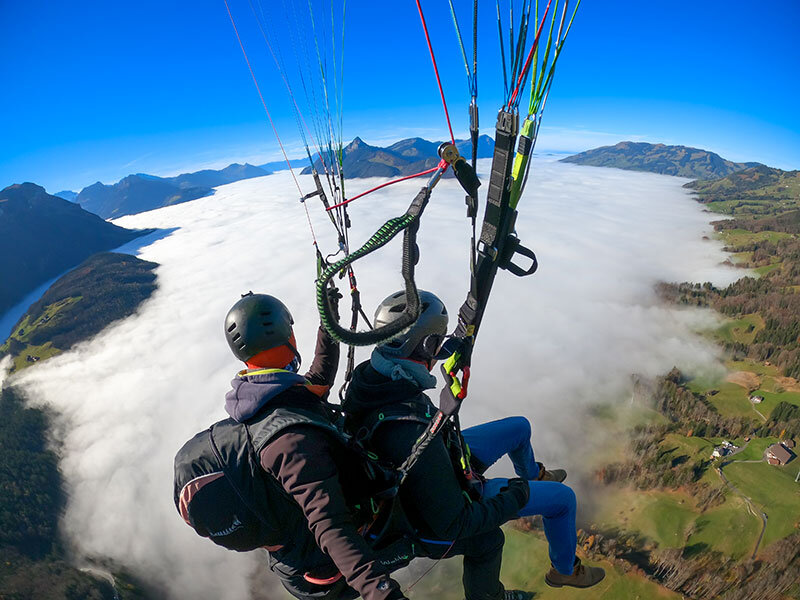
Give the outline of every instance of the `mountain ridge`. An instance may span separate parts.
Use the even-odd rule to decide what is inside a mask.
[[[435,167],[439,161],[437,150],[441,142],[432,142],[419,137],[407,138],[394,143],[387,147],[373,146],[365,142],[357,135],[343,150],[343,170],[348,178],[385,177],[390,178],[411,175]],[[478,142],[477,158],[489,158],[493,155],[494,141],[488,135],[480,135]],[[456,140],[456,145],[461,155],[467,157],[471,157],[471,140]],[[326,170],[320,158],[318,156],[314,163],[315,170],[320,173]],[[300,174],[311,174],[313,169],[308,165]]]
[[[11,185],[0,192],[0,280],[4,281],[0,289],[0,313],[4,312],[23,299],[25,295],[49,279],[78,264],[92,254],[117,247],[151,231],[126,229],[107,222],[98,216],[82,209],[78,204],[49,194],[42,187],[32,183]]]
[[[711,179],[723,177],[735,172],[761,165],[755,162],[737,163],[723,158],[718,154],[702,149],[679,145],[652,144],[645,142],[624,141],[615,145],[599,147],[561,159],[562,162],[591,166],[597,166],[649,172],[698,179]]]
[[[246,163],[233,163],[220,170],[206,169],[194,172],[189,172],[170,177],[162,177],[141,173],[128,175],[116,183],[108,185],[98,182],[82,189],[75,199],[85,210],[96,214],[105,219],[134,214],[193,200],[213,194],[212,188],[244,179],[268,175],[271,171]]]

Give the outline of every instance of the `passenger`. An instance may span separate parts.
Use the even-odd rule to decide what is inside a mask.
[[[374,349],[370,359],[356,367],[343,404],[349,429],[369,441],[371,451],[398,465],[403,462],[428,424],[419,415],[433,416],[436,409],[423,391],[435,388],[437,379],[430,372],[439,358],[448,327],[447,310],[439,298],[429,292],[419,291],[423,310],[416,323],[403,335]],[[591,587],[604,579],[604,569],[584,566],[576,556],[575,496],[572,490],[561,482],[567,477],[564,470],[549,471],[535,461],[530,439],[530,424],[521,416],[466,429],[463,433],[474,463],[482,473],[506,453],[510,456],[517,475],[524,479],[529,492],[529,500],[514,516],[542,515],[550,550],[551,568],[544,579],[551,586]],[[463,539],[503,522],[508,516],[488,509],[499,490],[515,485],[515,480],[496,478],[481,480],[478,493],[484,502],[477,505],[464,496],[465,483],[457,480],[444,440],[440,435],[425,449],[400,489],[400,498],[412,523],[424,524],[426,534],[442,539]],[[465,565],[465,586],[488,594],[480,573],[499,573],[500,555],[479,565]],[[403,312],[405,305],[404,292],[399,292],[385,299],[375,313],[375,327],[386,325]]]

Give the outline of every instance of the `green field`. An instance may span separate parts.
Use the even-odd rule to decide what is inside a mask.
[[[685,545],[687,528],[696,519],[695,506],[690,497],[680,492],[640,491],[628,488],[619,489],[609,488],[605,491],[602,500],[594,517],[593,524],[601,530],[618,528],[624,531],[637,532],[656,543],[663,548],[679,548]]]
[[[737,461],[725,467],[725,474],[734,485],[767,513],[768,519],[762,547],[789,535],[795,531],[800,523],[800,483],[795,483],[794,479],[800,468],[800,462],[796,459],[783,467],[769,465],[765,463],[744,463]]]
[[[664,449],[674,449],[673,453],[676,457],[682,454],[691,457],[701,457],[706,458],[710,456],[713,449],[714,445],[720,443],[709,439],[697,437],[688,437],[681,435],[671,433],[666,435],[660,446]]]
[[[771,231],[753,232],[743,229],[729,229],[717,233],[718,238],[724,242],[727,246],[738,247],[747,244],[766,241],[776,243],[782,239],[793,238],[792,234],[788,233]]]
[[[715,331],[715,335],[723,341],[732,342],[739,342],[748,344],[752,343],[757,333],[765,327],[764,319],[759,314],[750,314],[736,320],[732,320],[725,324]]]
[[[550,567],[546,541],[538,536],[506,528],[506,541],[501,579],[508,589],[522,589],[534,592],[536,600],[623,600],[679,599],[680,595],[671,592],[640,576],[623,573],[608,563],[586,563],[603,567],[606,571],[606,579],[590,590],[580,590],[572,588],[550,588],[544,582],[544,575]],[[463,600],[464,596],[461,580],[462,563],[460,559],[442,561],[407,594],[411,600]],[[404,580],[404,589],[426,570],[420,564]]]
[[[768,417],[774,408],[782,401],[793,405],[800,406],[800,393],[796,392],[782,392],[780,393],[770,392],[760,388],[753,393],[764,398],[763,402],[754,407],[763,414]]]
[[[752,409],[752,405],[749,399],[749,395],[746,389],[739,385],[729,382],[725,382],[713,388],[719,390],[715,395],[707,394],[707,400],[716,407],[718,411],[721,415],[734,417],[743,416],[755,418],[756,416]]]
[[[730,493],[723,504],[710,509],[698,517],[694,523],[694,531],[689,538],[687,546],[701,544],[706,547],[720,552],[735,559],[747,558],[753,550],[761,528],[761,521],[747,510],[744,500]]]
[[[688,382],[685,387],[696,393],[705,394],[708,401],[712,403],[723,416],[744,416],[760,421],[756,410],[768,418],[773,410],[781,401],[800,406],[800,392],[783,390],[778,384],[775,378],[780,376],[779,371],[773,366],[749,360],[740,361],[728,360],[724,364],[730,372],[744,371],[754,373],[760,377],[760,384],[751,395],[763,396],[764,402],[754,405],[749,401],[750,393],[741,385],[723,380],[718,377],[698,377]],[[763,321],[756,315],[747,315],[741,319],[728,322],[713,333],[716,337],[725,341],[738,341],[748,343],[747,336],[753,337],[763,326]],[[718,391],[712,395],[713,390]]]
[[[18,345],[22,344],[21,349],[14,354],[13,362],[14,370],[18,371],[34,364],[36,360],[28,360],[28,355],[33,359],[44,360],[60,353],[62,351],[55,347],[49,341],[41,345],[31,345],[30,341],[33,333],[40,329],[50,327],[58,318],[58,314],[63,311],[68,311],[69,307],[79,302],[83,296],[76,296],[67,298],[46,306],[42,314],[31,324],[30,315],[26,315],[23,321],[19,324],[0,348],[0,354],[7,352],[11,349],[10,344],[12,340]]]
[[[739,453],[729,458],[724,459],[727,461],[739,461],[762,460],[765,449],[769,446],[778,441],[777,438],[752,438],[745,449]],[[735,444],[741,447],[743,445],[738,441],[734,441]]]
[[[778,261],[779,262],[774,262],[770,264],[755,268],[754,270],[759,276],[763,276],[781,267],[782,262]]]
[[[750,371],[759,375],[776,377],[780,375],[779,371],[776,367],[748,359],[744,360],[729,360],[725,362],[725,366],[732,371]]]

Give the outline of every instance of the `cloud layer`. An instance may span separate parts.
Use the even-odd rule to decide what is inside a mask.
[[[70,497],[64,524],[79,555],[109,557],[141,572],[179,598],[240,600],[248,597],[247,578],[257,559],[225,551],[196,536],[179,518],[172,502],[172,458],[179,447],[193,434],[225,416],[222,397],[239,366],[229,352],[222,334],[222,320],[228,308],[248,289],[282,297],[294,314],[299,347],[309,363],[317,320],[313,297],[314,253],[305,213],[288,172],[223,186],[211,197],[118,220],[125,227],[179,228],[170,235],[138,251],[141,258],[158,262],[159,288],[135,315],[108,328],[95,339],[18,376],[36,402],[52,404],[60,415],[56,436],[63,449],[62,467]],[[583,406],[630,395],[630,373],[657,374],[677,365],[713,365],[716,352],[691,331],[714,320],[710,313],[662,307],[652,293],[658,280],[732,281],[742,272],[722,267],[721,245],[700,239],[710,229],[708,216],[681,188],[682,179],[565,164],[537,159],[517,226],[522,242],[537,251],[541,267],[536,275],[521,280],[501,271],[479,337],[470,397],[463,410],[464,425],[520,413],[532,418],[538,456],[577,463],[581,457],[564,458],[563,449],[575,433],[574,421]],[[468,227],[462,191],[449,179],[438,186],[421,224],[418,285],[442,296],[454,316],[468,287]],[[402,213],[422,182],[404,182],[358,201],[352,208],[354,243],[365,240],[385,219]],[[383,297],[401,287],[399,239],[356,266],[368,314]],[[335,248],[332,229],[317,205],[309,205],[321,249]],[[351,195],[371,185],[369,179],[350,182]]]

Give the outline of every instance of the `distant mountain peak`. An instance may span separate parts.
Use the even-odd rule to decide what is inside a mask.
[[[34,183],[28,182],[24,182],[19,184],[13,184],[0,191],[0,199],[10,199],[25,196],[37,196],[46,195],[46,191],[45,188]]]
[[[419,137],[403,139],[387,147],[371,146],[357,136],[343,150],[344,175],[348,178],[373,177],[393,177],[410,175],[435,167],[439,161],[437,150],[442,142],[436,141],[432,142]],[[493,139],[485,135],[479,137],[478,150],[478,158],[492,157],[494,144]],[[456,140],[456,144],[461,154],[466,157],[471,157],[471,140]],[[314,163],[314,167],[319,173],[324,170],[322,162],[318,156]],[[311,167],[307,167],[300,173],[309,175],[312,171]]]

